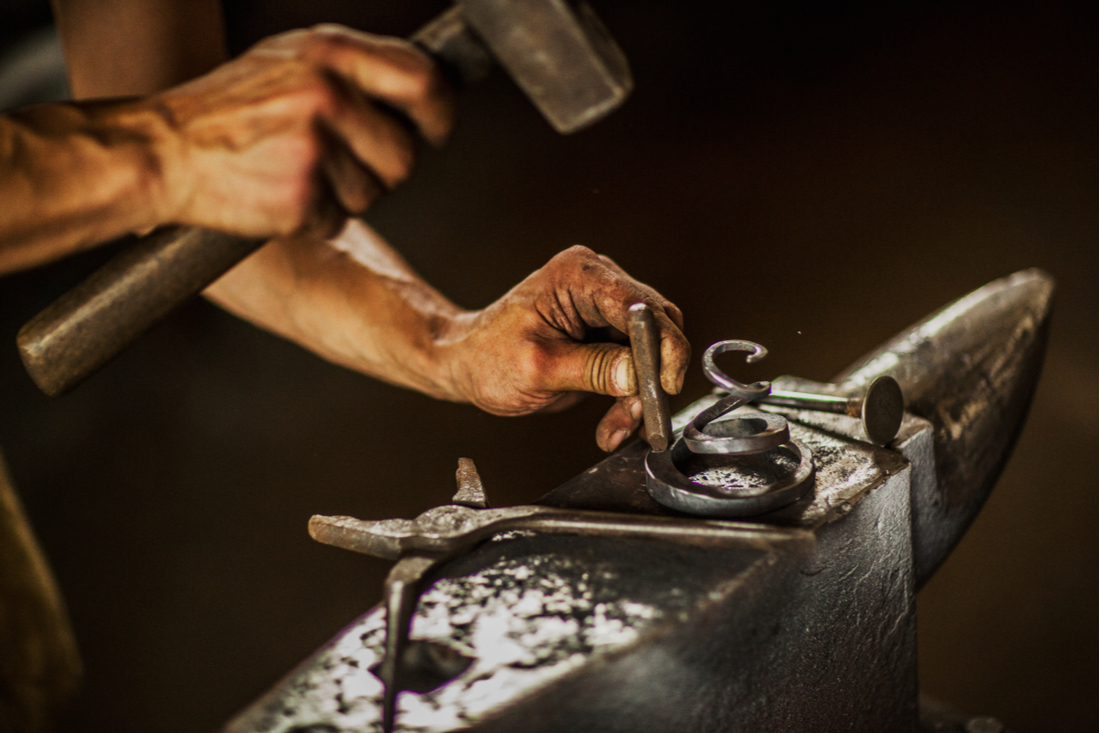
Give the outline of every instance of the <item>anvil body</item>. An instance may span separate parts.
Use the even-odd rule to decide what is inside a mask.
[[[913,406],[933,405],[924,416],[907,414],[896,441],[882,449],[862,440],[858,419],[787,409],[793,436],[811,448],[816,466],[813,490],[802,501],[753,520],[812,531],[813,548],[796,552],[701,549],[640,540],[510,535],[495,538],[438,570],[419,604],[410,638],[432,641],[474,660],[458,677],[424,694],[405,692],[398,698],[397,730],[565,731],[918,730],[915,592],[971,522],[1011,450],[1039,371],[1052,287],[1049,277],[1032,271],[998,281],[919,323],[847,371],[857,383],[874,372],[896,374]],[[380,728],[382,686],[370,669],[381,659],[385,626],[381,608],[363,615],[228,725],[227,731],[368,731]],[[543,497],[539,504],[632,513],[672,514],[648,497],[642,465],[646,447],[638,441]],[[978,460],[986,467],[965,486],[943,467]],[[709,395],[690,406],[674,422],[677,430],[717,398]]]
[[[913,567],[909,495],[912,467],[901,454],[819,429],[794,426],[795,434],[816,454],[818,488],[811,500],[766,517],[766,522],[812,529],[818,541],[810,553],[775,554],[758,551],[685,548],[641,540],[626,541],[581,537],[512,537],[490,542],[446,568],[420,603],[411,636],[450,645],[476,661],[456,680],[422,696],[404,692],[399,702],[398,729],[445,730],[473,725],[479,730],[708,731],[779,729],[830,730],[915,728],[917,695]],[[368,670],[380,660],[384,635],[383,615],[378,608],[355,622],[230,730],[287,731],[326,724],[340,731],[370,730],[377,724],[381,687]],[[543,499],[550,505],[567,497],[572,505],[665,513],[645,492],[642,443],[636,443]],[[929,441],[931,426],[911,417],[912,441]],[[693,415],[712,401],[704,398],[681,416]]]

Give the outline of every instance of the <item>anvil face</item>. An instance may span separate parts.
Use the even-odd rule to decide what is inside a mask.
[[[909,464],[899,453],[836,434],[792,424],[795,437],[811,447],[818,465],[814,496],[765,518],[770,523],[811,529],[818,539],[812,554],[681,547],[653,541],[547,536],[499,537],[444,568],[420,602],[410,637],[441,644],[474,661],[458,678],[426,694],[402,693],[398,703],[398,729],[432,731],[471,727],[481,730],[746,730],[805,725],[824,730],[846,728],[856,714],[870,726],[904,730],[916,720],[915,632],[909,506]],[[352,624],[262,704],[233,724],[229,730],[287,731],[318,726],[340,731],[374,730],[381,722],[382,685],[369,670],[382,659],[385,628],[384,613],[378,608]],[[645,494],[642,443],[636,443],[583,476],[596,484],[614,480],[623,494]],[[712,397],[692,405],[677,421],[708,407]]]
[[[918,728],[914,598],[919,579],[937,565],[969,523],[1007,457],[1038,373],[1052,287],[1048,277],[1034,271],[993,283],[904,332],[847,373],[853,383],[871,379],[875,371],[895,374],[911,402],[897,439],[886,449],[863,441],[858,419],[800,410],[788,410],[792,436],[811,448],[816,466],[813,489],[802,501],[752,521],[809,530],[814,536],[813,550],[798,552],[687,547],[654,541],[530,535],[498,536],[437,570],[413,620],[410,638],[433,642],[473,661],[434,690],[399,695],[396,721],[398,730],[567,731],[914,730]],[[370,670],[382,657],[385,624],[382,609],[372,610],[351,625],[229,725],[227,731],[364,731],[381,729],[382,685]],[[542,498],[542,505],[671,516],[645,492],[644,444],[634,443]],[[944,469],[970,459],[983,467],[961,504],[943,500],[959,491],[959,473]],[[677,430],[716,399],[708,396],[689,407],[673,423]],[[953,443],[952,431],[972,431]]]

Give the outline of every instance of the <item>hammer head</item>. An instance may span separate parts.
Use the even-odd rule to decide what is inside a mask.
[[[569,134],[596,121],[621,104],[631,91],[633,84],[626,58],[587,4],[558,0],[461,0],[461,14],[468,25],[557,131]]]

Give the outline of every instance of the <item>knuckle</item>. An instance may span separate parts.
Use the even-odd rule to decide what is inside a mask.
[[[594,348],[587,351],[584,369],[584,383],[592,391],[602,394],[610,394],[615,391],[612,376],[620,359],[626,356],[609,344],[604,348]]]
[[[350,36],[350,30],[345,26],[334,23],[326,22],[313,25],[309,30],[318,38],[343,40]]]
[[[678,329],[682,330],[684,326],[684,319],[683,314],[680,308],[670,303],[668,307],[671,319]]]
[[[304,59],[324,67],[342,69],[354,65],[354,60],[363,54],[373,52],[375,37],[359,32],[338,24],[326,23],[313,26],[304,32],[297,44],[300,56]]]
[[[247,52],[285,51],[295,48],[306,42],[310,34],[309,31],[301,29],[296,29],[266,37],[252,45]]]
[[[594,265],[598,264],[598,256],[590,249],[582,245],[576,244],[556,254],[551,260],[551,264],[558,268],[580,268],[584,270],[590,270]]]
[[[295,104],[297,108],[308,112],[309,116],[328,116],[334,114],[341,103],[342,96],[333,79],[321,69],[309,68],[302,71],[299,82]]]
[[[562,254],[572,259],[588,261],[595,261],[600,258],[592,249],[580,244],[575,244],[565,250]]]
[[[538,344],[528,342],[515,354],[514,365],[514,377],[516,382],[528,389],[536,387],[544,382],[549,367],[548,356]]]
[[[334,23],[323,23],[312,26],[303,34],[301,44],[305,53],[315,58],[323,58],[332,53],[338,53],[352,41],[349,29]]]

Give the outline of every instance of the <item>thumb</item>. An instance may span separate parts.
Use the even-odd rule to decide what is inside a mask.
[[[630,347],[612,343],[599,343],[585,344],[569,341],[555,343],[553,350],[553,365],[546,377],[546,388],[556,392],[581,391],[613,396],[626,396],[637,392],[635,372]]]

